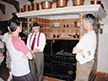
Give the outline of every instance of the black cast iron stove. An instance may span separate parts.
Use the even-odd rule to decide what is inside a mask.
[[[76,61],[75,54],[74,54],[67,52],[63,52],[63,50],[61,50],[61,51],[54,54],[53,55],[53,60],[66,62],[76,63]]]

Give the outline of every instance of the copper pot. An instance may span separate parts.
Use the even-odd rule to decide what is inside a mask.
[[[39,10],[39,3],[31,3],[31,10]]]
[[[68,0],[56,0],[56,5],[57,9],[59,7],[66,7],[67,5]]]
[[[48,1],[44,1],[42,2],[41,3],[42,9],[48,9],[52,8],[52,2]]]
[[[26,11],[30,11],[30,6],[28,5],[24,5],[23,8],[24,13]]]
[[[77,6],[82,5],[84,4],[84,0],[72,0],[73,2],[73,6]]]
[[[19,13],[23,12],[23,10],[24,9],[20,8],[18,10]]]
[[[74,21],[74,25],[75,27],[79,27],[80,25],[79,21]]]
[[[101,1],[93,0],[95,1],[90,1],[91,4],[101,4]]]

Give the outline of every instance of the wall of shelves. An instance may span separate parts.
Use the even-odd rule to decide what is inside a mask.
[[[68,7],[58,8],[54,8],[50,9],[38,10],[25,12],[17,13],[18,17],[23,17],[28,18],[28,22],[27,31],[29,35],[30,31],[30,28],[33,23],[34,22],[38,22],[40,26],[41,26],[43,27],[39,30],[42,32],[46,35],[46,38],[52,40],[50,39],[54,40],[57,39],[72,40],[79,40],[81,37],[82,36],[86,33],[81,25],[82,17],[83,14],[87,13],[91,13],[93,14],[101,20],[103,18],[105,18],[106,14],[106,12],[102,9],[101,5],[83,5],[79,6]],[[79,21],[80,25],[79,24],[79,28],[75,27],[74,25],[74,21]],[[60,23],[60,27],[56,28],[58,27],[53,27],[55,22],[56,22]],[[56,16],[62,16],[60,15],[64,16],[65,19],[59,18]],[[74,18],[74,14],[75,16],[77,18]],[[71,18],[70,19],[68,18],[67,17],[67,16]],[[52,18],[56,17],[55,18],[55,19]],[[72,17],[73,15],[73,19]],[[30,21],[31,20],[33,21]]]
[[[64,40],[79,40],[81,35],[81,29],[80,31],[81,24],[79,27],[75,27],[74,24],[75,21],[79,21],[79,18],[64,19],[54,19],[52,20],[48,19],[44,19],[35,17],[34,19],[33,17],[33,22],[38,22],[40,26],[41,26],[43,27],[39,30],[44,33],[48,41],[49,40],[61,39]],[[54,27],[54,23],[56,22],[60,23],[60,27]]]

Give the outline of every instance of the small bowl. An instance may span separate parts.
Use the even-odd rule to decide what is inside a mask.
[[[44,1],[42,2],[41,3],[42,9],[51,9],[52,7],[52,2],[50,1]]]
[[[90,1],[91,4],[101,4],[101,1]]]
[[[75,27],[79,27],[80,25],[79,21],[74,21],[74,25]]]
[[[19,13],[23,12],[23,10],[24,9],[20,8],[18,10]]]
[[[31,3],[31,11],[35,10],[39,10],[39,3]]]
[[[24,5],[23,8],[23,12],[30,11],[30,5]]]
[[[72,0],[73,2],[73,6],[77,6],[84,5],[84,1],[86,0]]]

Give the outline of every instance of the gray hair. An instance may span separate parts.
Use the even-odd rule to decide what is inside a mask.
[[[85,14],[87,15],[83,15],[82,19],[85,19],[85,21],[91,23],[91,24],[94,28],[95,22],[95,16],[94,16],[91,14]]]

